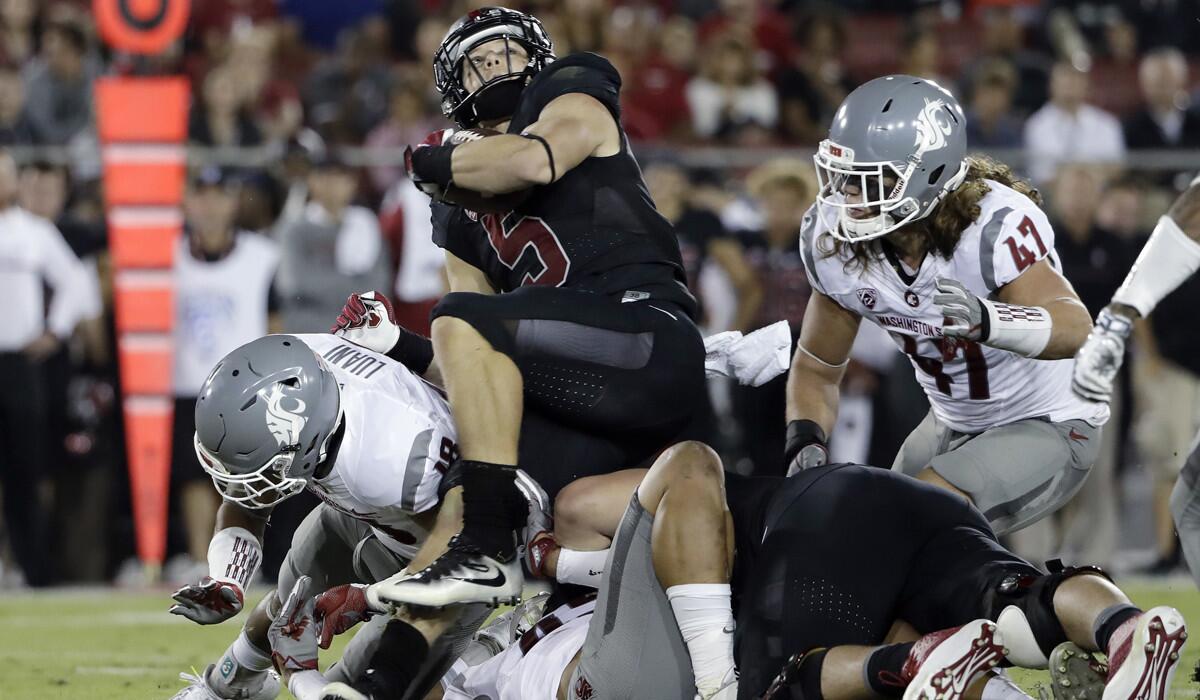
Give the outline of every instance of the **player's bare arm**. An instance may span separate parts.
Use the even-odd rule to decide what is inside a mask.
[[[552,100],[543,110],[537,121],[524,130],[522,135],[506,134],[464,143],[454,149],[451,160],[453,181],[456,186],[483,193],[503,194],[553,182],[589,157],[602,157],[614,155],[620,150],[620,138],[616,123],[609,111],[597,99],[581,93],[571,93]]]
[[[261,542],[268,521],[273,508],[249,509],[232,502],[223,500],[217,511],[214,533],[229,528],[242,528],[250,532]]]
[[[459,258],[447,250],[445,267],[450,292],[470,292],[484,294],[496,294],[495,289],[483,271]]]
[[[1045,259],[1034,264],[1014,280],[1000,289],[998,296],[999,300],[1010,305],[1044,308],[1049,314],[1052,323],[1049,340],[1037,359],[1054,360],[1072,357],[1083,343],[1091,326],[1090,315],[1068,280]]]
[[[842,307],[826,295],[814,291],[807,305],[800,336],[787,380],[787,397],[788,444],[784,459],[790,463],[797,459],[808,460],[801,468],[824,463],[827,453],[825,441],[836,420],[839,400],[839,386],[846,369],[851,349],[862,318]]]

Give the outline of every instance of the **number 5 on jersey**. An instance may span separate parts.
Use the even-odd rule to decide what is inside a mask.
[[[570,262],[562,245],[555,234],[541,218],[524,216],[511,212],[503,216],[492,214],[481,215],[480,221],[487,232],[489,242],[501,263],[511,270],[524,273],[521,278],[521,286],[534,285],[559,286],[565,282],[570,268]]]

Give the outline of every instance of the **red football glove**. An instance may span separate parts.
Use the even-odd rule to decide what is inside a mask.
[[[328,590],[317,597],[314,616],[319,626],[319,646],[323,649],[329,649],[334,636],[344,633],[360,622],[365,621],[370,615],[367,604],[365,593],[366,586],[358,584],[344,584]]]
[[[203,625],[220,623],[237,615],[242,609],[244,602],[244,595],[241,589],[232,582],[218,581],[206,576],[197,583],[184,586],[177,590],[171,597],[177,602],[168,609],[170,613],[182,616]]]
[[[389,300],[384,294],[378,291],[351,294],[329,332],[374,351],[385,354],[394,348],[400,336],[400,328],[395,319],[395,315]]]

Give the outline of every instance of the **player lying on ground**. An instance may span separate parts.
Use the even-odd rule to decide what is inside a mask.
[[[688,476],[697,469],[710,469],[719,462],[707,447],[692,442],[666,450],[631,498],[632,488],[624,493],[610,552],[609,574],[603,580],[596,603],[596,611],[585,638],[568,653],[554,652],[533,680],[514,679],[513,693],[525,683],[551,683],[543,695],[517,693],[501,697],[553,697],[563,676],[578,698],[631,698],[733,700],[737,690],[733,667],[731,637],[726,630],[733,624],[729,605],[728,568],[733,545],[720,479],[693,479]],[[424,688],[413,694],[414,674],[426,652],[421,630],[404,614],[390,621],[370,665],[371,672],[349,685],[375,700],[424,697]],[[340,602],[352,598],[342,590],[325,594]],[[373,595],[357,598],[361,609]],[[701,510],[691,507],[702,501],[708,505]],[[708,454],[708,459],[697,459],[696,453]]]
[[[1054,249],[1054,235],[1035,190],[1000,163],[966,154],[966,121],[956,98],[933,82],[898,74],[866,82],[845,99],[815,157],[820,190],[802,225],[801,250],[812,291],[789,379],[787,460],[793,470],[827,461],[825,441],[837,415],[839,386],[860,321],[864,318],[888,331],[909,358],[931,404],[931,412],[906,440],[892,468],[969,497],[1000,535],[1025,526],[1063,506],[1081,487],[1098,453],[1100,428],[1108,418],[1107,404],[1085,400],[1069,392],[1071,363],[1046,361],[1072,357],[1086,336],[1091,318],[1062,273]]]
[[[409,154],[409,171],[415,183],[433,198],[434,241],[445,248],[450,291],[433,311],[432,340],[401,335],[374,349],[402,353],[410,366],[423,375],[435,355],[458,426],[462,459],[447,476],[447,503],[462,502],[463,529],[433,566],[380,590],[390,600],[436,606],[458,601],[494,602],[519,598],[522,584],[512,534],[524,521],[524,500],[513,482],[518,464],[552,495],[575,478],[645,464],[687,426],[705,390],[703,344],[693,321],[697,306],[686,288],[676,233],[653,206],[620,123],[620,77],[608,61],[590,52],[555,58],[549,36],[535,16],[503,8],[485,7],[468,13],[451,27],[435,56],[435,83],[443,98],[444,113],[465,129],[486,125],[505,134],[439,132]],[[531,418],[558,431],[552,442],[531,434]]]
[[[195,451],[223,497],[209,551],[210,576],[175,593],[171,612],[205,625],[233,618],[243,607],[245,589],[261,561],[261,535],[274,505],[306,488],[323,501],[298,527],[279,574],[279,588],[256,605],[239,636],[215,665],[211,665],[176,698],[275,698],[280,683],[273,673],[267,628],[299,576],[311,577],[317,590],[355,581],[367,583],[386,579],[408,564],[427,537],[447,541],[454,531],[433,531],[441,477],[455,454],[455,431],[448,406],[440,394],[397,362],[330,335],[269,335],[236,349],[217,365],[202,387],[196,409]],[[362,670],[384,625],[381,619],[360,630],[330,674],[334,679],[356,677]],[[461,625],[453,642],[462,643],[486,616],[485,608],[458,609],[452,617]]]
[[[1107,401],[1111,396],[1114,379],[1124,359],[1125,343],[1137,318],[1147,318],[1159,302],[1192,277],[1200,266],[1200,177],[1173,203],[1159,222],[1111,303],[1100,313],[1094,328],[1077,356],[1073,386],[1080,395],[1090,399]],[[1170,506],[1186,561],[1196,582],[1200,587],[1200,441],[1186,460],[1171,495]]]
[[[1164,698],[1186,635],[1183,618],[1171,608],[1157,607],[1143,613],[1097,568],[1066,568],[1047,575],[1002,547],[980,512],[958,496],[890,471],[855,465],[816,466],[791,477],[748,478],[724,473],[712,451],[693,449],[689,457],[696,462],[666,480],[669,490],[677,479],[691,482],[690,488],[718,493],[724,479],[725,500],[690,500],[687,545],[704,536],[705,523],[716,523],[727,508],[733,519],[736,548],[730,587],[737,602],[736,650],[742,698],[760,697],[791,655],[835,647],[847,648],[808,654],[790,676],[809,700],[821,689],[833,698],[872,692],[897,696],[900,691],[887,682],[901,673],[912,644],[877,648],[898,619],[924,635],[982,619],[994,621],[1011,663],[1041,669],[1057,646],[1069,641],[1086,650],[1106,652],[1111,666],[1104,698]],[[595,538],[609,537],[615,528],[614,510],[639,483],[637,471],[584,479],[565,490],[556,503],[561,515],[569,504],[588,504],[575,519],[592,519]],[[970,641],[983,627],[959,637]]]

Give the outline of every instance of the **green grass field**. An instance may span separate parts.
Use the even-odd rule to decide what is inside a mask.
[[[201,627],[166,613],[169,602],[168,591],[132,592],[100,589],[38,593],[0,593],[0,700],[150,700],[170,698],[182,685],[177,673],[193,668],[200,669],[215,660],[237,633],[241,618],[215,626]],[[1143,608],[1165,603],[1179,608],[1193,624],[1200,624],[1200,595],[1188,579],[1178,578],[1166,583],[1127,583],[1126,589]],[[1200,643],[1194,641],[1186,648],[1184,663],[1176,677],[1173,698],[1192,700],[1200,696],[1200,686],[1191,680],[1192,669],[1200,658]],[[1036,697],[1035,686],[1045,678],[1045,672],[1017,671],[1013,676]],[[336,648],[326,653],[328,659],[336,659]]]

